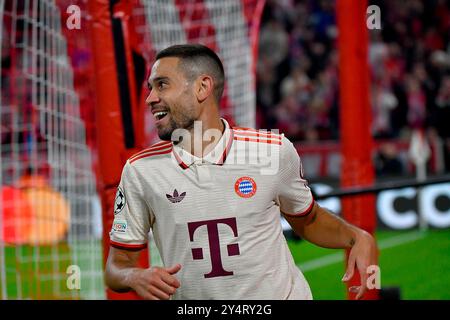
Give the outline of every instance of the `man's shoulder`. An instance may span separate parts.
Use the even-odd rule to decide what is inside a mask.
[[[277,145],[282,145],[286,139],[283,134],[276,130],[257,129],[245,127],[232,127],[233,133],[233,139],[236,141],[240,141],[258,143]]]
[[[128,160],[129,165],[139,162],[143,162],[144,158],[147,161],[170,157],[170,153],[172,152],[172,143],[169,141],[163,141],[156,143],[147,148],[140,151],[131,156]]]

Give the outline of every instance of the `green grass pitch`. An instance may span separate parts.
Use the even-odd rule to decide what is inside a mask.
[[[400,287],[401,299],[450,299],[450,230],[429,230],[422,233],[418,231],[377,231],[376,236],[380,250],[379,263],[381,275],[381,287]],[[314,299],[320,299],[333,300],[346,299],[346,288],[341,281],[344,271],[344,255],[343,250],[326,249],[315,246],[305,241],[289,241],[288,244],[294,256],[295,262],[300,266],[311,265],[311,261],[318,262],[303,273],[310,284]],[[339,259],[323,259],[324,256],[329,257],[336,254],[340,255]]]
[[[424,233],[417,231],[377,231],[376,236],[380,251],[379,263],[381,272],[381,287],[396,287],[400,288],[402,299],[450,299],[450,229],[445,230],[429,230]],[[65,243],[52,248],[43,246],[39,247],[22,246],[18,247],[5,247],[7,289],[8,299],[84,299],[82,292],[67,291],[66,281],[67,277],[66,270],[68,265],[73,264],[71,250]],[[343,250],[321,248],[304,241],[289,240],[288,244],[296,262],[302,270],[311,287],[314,298],[319,300],[326,299],[335,300],[346,299],[346,288],[341,280],[344,273]],[[77,249],[81,262],[90,249],[80,244]],[[92,279],[82,279],[82,288],[87,291],[92,284]],[[101,251],[100,242],[95,247],[95,254],[100,255]],[[100,259],[95,268],[101,273]],[[96,283],[97,288],[101,290],[102,284]],[[101,277],[97,277],[96,282],[102,281]],[[2,290],[0,281],[0,299]],[[57,261],[52,257],[60,257]]]

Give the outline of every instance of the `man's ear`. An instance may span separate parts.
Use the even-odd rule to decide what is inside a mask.
[[[204,101],[210,96],[213,94],[214,82],[211,76],[207,75],[203,75],[199,76],[196,82],[196,94],[197,98],[200,103]]]

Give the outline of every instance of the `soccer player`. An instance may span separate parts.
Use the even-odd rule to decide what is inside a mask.
[[[224,88],[224,71],[221,61],[213,51],[202,45],[175,45],[158,52],[148,82],[150,92],[146,100],[155,118],[158,135],[162,141],[132,156],[125,164],[117,192],[114,211],[115,217],[110,235],[111,245],[106,266],[106,284],[113,290],[120,292],[132,290],[145,299],[312,299],[310,288],[301,271],[296,267],[282,232],[280,213],[284,216],[298,235],[319,246],[330,248],[351,248],[344,281],[351,279],[356,265],[362,277],[357,298],[361,298],[366,290],[366,268],[375,263],[375,242],[371,235],[330,213],[315,202],[303,174],[300,159],[292,143],[282,135],[243,128],[233,128],[219,116],[219,104]],[[146,248],[151,228],[165,267],[137,268],[138,251]]]

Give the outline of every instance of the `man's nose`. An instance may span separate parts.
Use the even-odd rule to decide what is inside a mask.
[[[155,92],[154,90],[151,90],[145,101],[145,102],[147,106],[151,106],[155,103],[159,102],[159,100],[160,100],[158,96]]]

